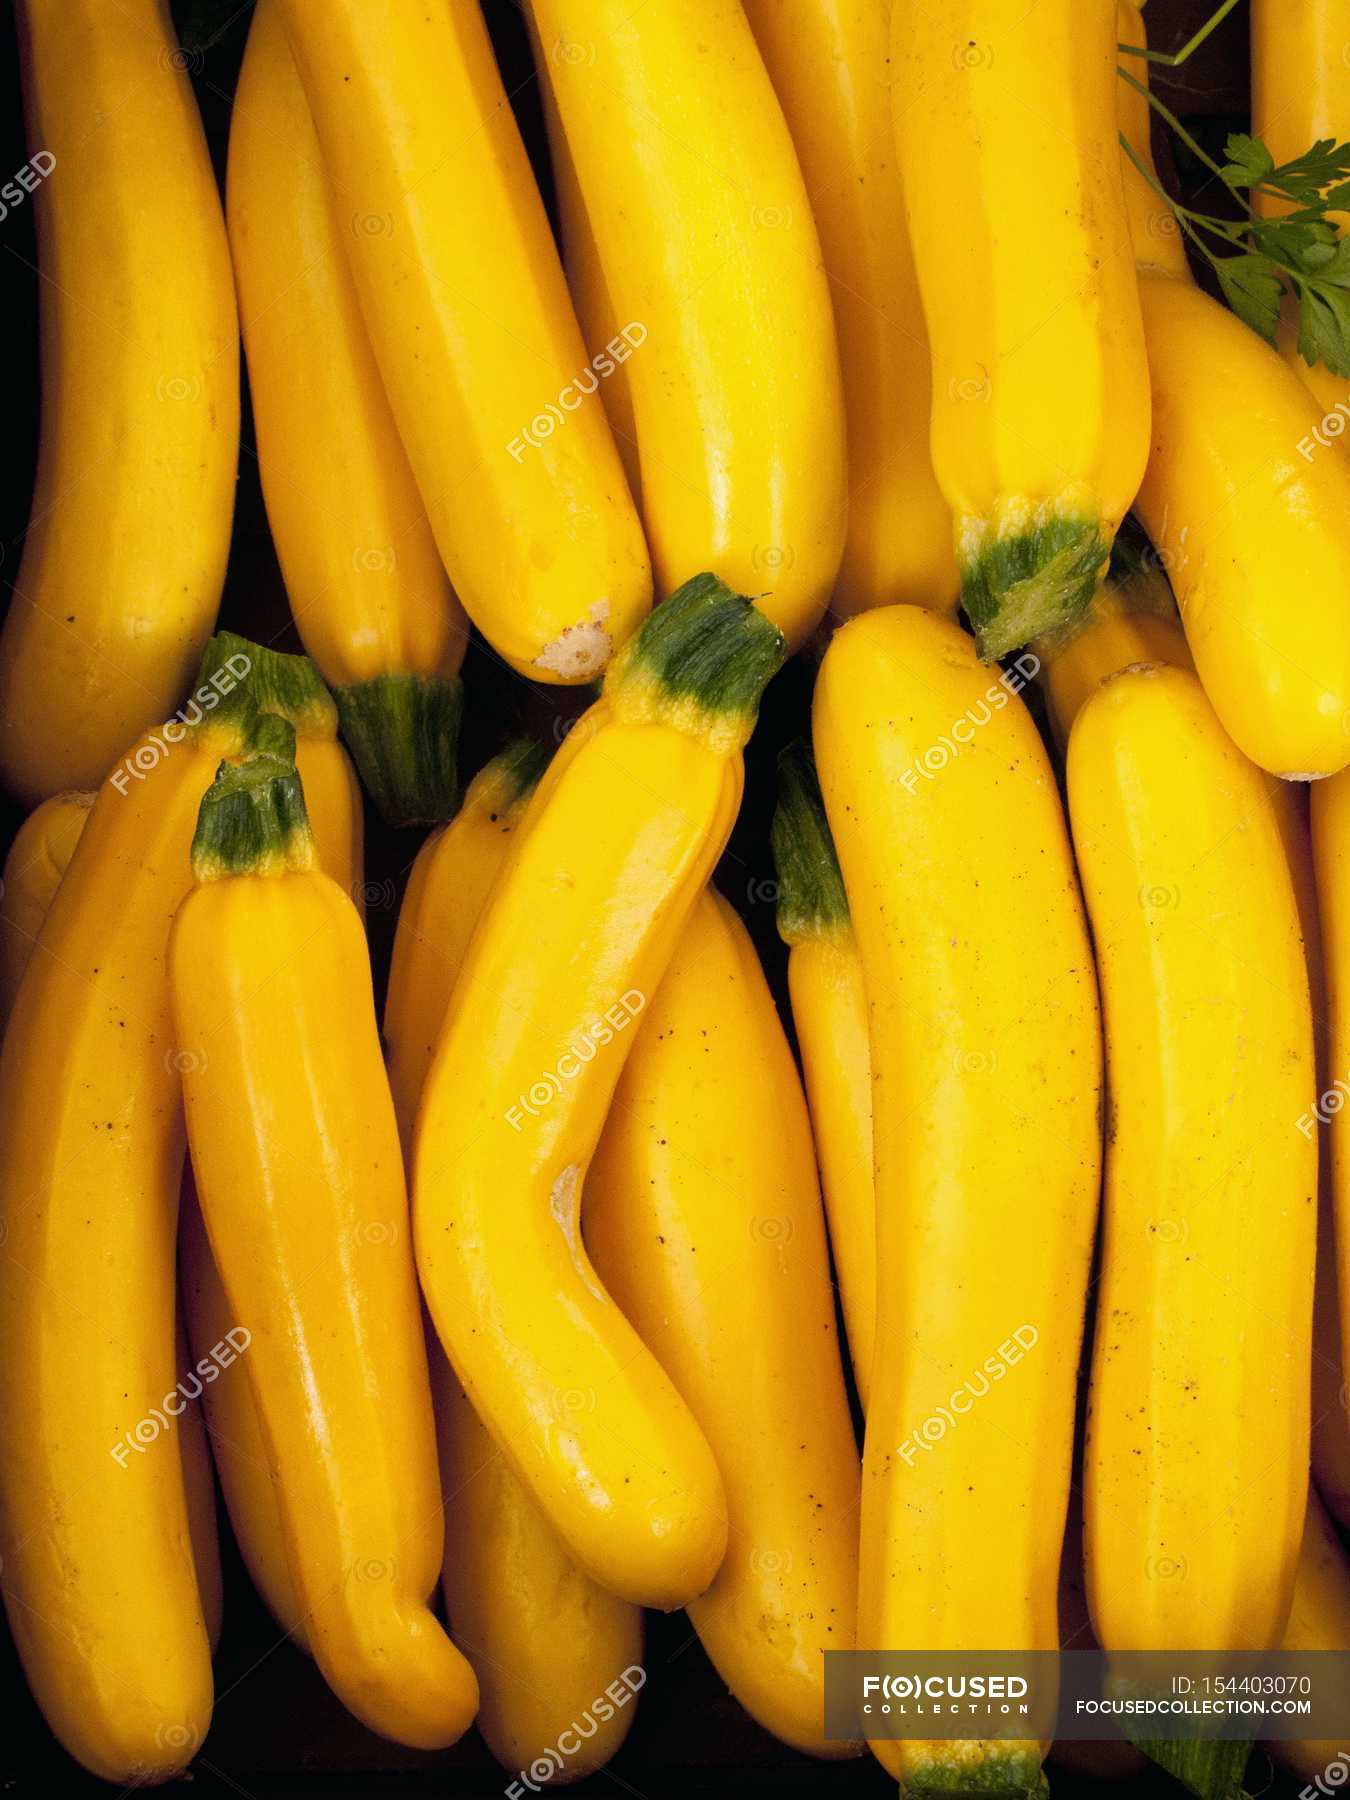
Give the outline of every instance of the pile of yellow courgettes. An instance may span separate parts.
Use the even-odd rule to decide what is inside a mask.
[[[1350,691],[1350,353],[1335,314],[1350,117],[1350,17],[1343,0],[1251,0],[1254,126],[1217,177],[1251,204],[1243,282],[1210,253],[1224,226],[1170,201],[1153,167],[1142,14],[1094,0],[527,0],[562,255],[475,0],[256,0],[233,107],[223,205],[166,0],[18,0],[42,276],[42,429],[34,508],[0,643],[0,776],[24,807],[0,906],[0,1585],[28,1682],[55,1736],[88,1771],[126,1785],[174,1778],[206,1742],[222,1602],[215,1492],[269,1612],[358,1721],[397,1744],[440,1751],[475,1724],[514,1782],[563,1785],[603,1768],[631,1726],[644,1668],[642,1608],[681,1609],[749,1715],[797,1753],[841,1760],[868,1748],[823,1735],[826,1650],[1350,1649],[1350,1437],[1342,1330],[1350,1304]],[[809,738],[782,746],[772,843],[796,1057],[750,933],[711,880],[741,809],[744,755],[767,683],[797,651],[817,663]],[[262,489],[302,656],[218,628],[238,465],[241,325]],[[555,747],[511,735],[459,795],[460,672],[471,625],[517,681],[595,692]],[[1047,1744],[999,1738],[870,1745],[907,1792],[1037,1794]],[[379,1012],[362,916],[365,797],[390,826],[418,828]],[[1310,1741],[1271,1747],[1311,1780],[1337,1752]],[[1213,263],[1231,311],[1192,278]]]

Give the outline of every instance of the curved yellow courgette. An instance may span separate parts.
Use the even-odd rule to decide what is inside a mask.
[[[573,731],[539,785],[469,952],[427,1081],[414,1136],[414,1205],[419,1271],[436,1330],[474,1406],[583,1569],[624,1598],[669,1609],[706,1589],[724,1555],[727,1528],[722,1485],[705,1438],[672,1385],[600,1284],[582,1246],[578,1221],[583,1183],[627,1049],[735,818],[743,781],[741,753],[764,685],[783,657],[782,635],[750,604],[710,576],[693,581],[653,613],[608,675],[603,696]]]
[[[467,641],[467,623],[447,579],[382,386],[350,273],[336,205],[326,187],[318,142],[276,0],[261,0],[250,28],[231,123],[227,214],[248,362],[260,471],[270,526],[300,637],[334,694],[346,736],[379,809],[395,824],[447,818],[456,801],[455,752],[460,706],[458,674]]]
[[[809,1122],[795,1067],[758,960],[742,922],[722,898],[709,892],[696,904],[620,1079],[586,1187],[585,1236],[598,1271],[705,1430],[726,1485],[730,1538],[726,1557],[710,1589],[689,1603],[689,1617],[722,1678],[758,1723],[795,1748],[823,1758],[856,1755],[860,1746],[823,1739],[823,1651],[854,1648],[857,1595],[858,1457],[841,1373],[828,1259]]]
[[[771,828],[778,882],[777,924],[789,948],[788,985],[816,1148],[854,1378],[864,1410],[869,1390],[875,1336],[876,1296],[875,1186],[873,1170],[872,1076],[866,993],[856,938],[809,747],[797,743],[779,756],[779,797]]]
[[[529,0],[544,80],[549,84],[616,320],[633,350],[626,364],[640,463],[641,505],[660,593],[708,569],[755,600],[797,648],[824,612],[839,568],[847,511],[844,405],[830,297],[811,205],[783,116],[739,0],[649,0],[638,10],[624,0]]]
[[[468,944],[547,758],[541,746],[522,738],[486,765],[473,780],[453,821],[428,835],[412,867],[401,903],[391,958],[383,1025],[390,1084],[406,1154],[411,1157],[413,1128],[422,1091]]]
[[[1057,1648],[1056,1595],[1072,1450],[1074,1390],[1098,1194],[1100,1045],[1095,977],[1063,816],[1042,741],[1016,693],[1032,672],[1026,663],[998,677],[957,627],[919,608],[894,607],[859,616],[836,633],[818,674],[813,729],[821,786],[844,880],[869,999],[877,1201],[878,1312],[864,1451],[859,1645],[876,1649]],[[1013,1741],[874,1742],[875,1753],[911,1787],[1025,1791],[1036,1788],[1044,1744]]]
[[[550,682],[590,682],[638,625],[652,598],[645,542],[572,309],[557,252],[477,6],[370,6],[363,0],[279,0],[318,135],[372,348],[443,562],[467,611],[495,649],[520,673]]]
[[[1350,463],[1311,438],[1317,419],[1314,402],[1286,365],[1248,326],[1189,282],[1144,270],[1139,274],[1153,392],[1153,452],[1134,508],[1165,562],[1200,679],[1224,727],[1245,754],[1273,774],[1295,779],[1334,773],[1350,760],[1350,543],[1342,526],[1350,511]]]
[[[576,1563],[480,1422],[434,1337],[428,1351],[447,1503],[443,1590],[452,1633],[475,1669],[481,1691],[477,1728],[504,1769],[527,1771],[539,1759],[561,1762],[566,1780],[579,1779],[605,1765],[624,1739],[633,1717],[631,1680],[610,1694],[620,1672],[641,1671],[642,1625],[640,1610],[600,1588]],[[493,759],[471,783],[457,818],[426,841],[409,878],[398,922],[384,1020],[392,1094],[408,1150],[420,1095],[467,947],[546,758],[541,746],[522,739]]]
[[[248,760],[221,768],[203,800],[191,858],[196,885],[178,910],[169,946],[169,973],[190,1145],[202,1212],[231,1312],[250,1335],[243,1355],[275,1490],[290,1574],[316,1662],[343,1704],[372,1729],[421,1749],[444,1747],[464,1733],[478,1705],[475,1678],[426,1605],[440,1567],[443,1527],[432,1414],[396,1123],[382,1064],[364,933],[351,898],[317,868],[288,726],[270,719]]]
[[[1085,1466],[1089,1592],[1096,1633],[1107,1650],[1275,1648],[1285,1622],[1302,1523],[1308,1464],[1308,1401],[1317,1178],[1316,1149],[1297,1123],[1317,1084],[1308,981],[1293,883],[1269,786],[1226,737],[1193,674],[1156,666],[1116,676],[1087,701],[1072,729],[1068,768],[1071,817],[1102,979],[1110,1093],[1104,1236]]]
[[[200,119],[166,0],[24,0],[19,9],[31,167],[45,176],[34,195],[41,271],[42,423],[32,514],[0,644],[0,771],[6,786],[28,806],[60,790],[96,787],[128,744],[170,711],[195,668],[218,607],[231,532],[239,431],[238,325],[223,217]]]
[[[1120,521],[1134,498],[1148,453],[1148,377],[1117,139],[1116,0],[1041,0],[1030,18],[1024,0],[943,0],[943,4],[893,7],[891,77],[895,129],[911,237],[931,346],[933,465],[954,517],[964,604],[988,659],[1071,620],[1093,594]]]

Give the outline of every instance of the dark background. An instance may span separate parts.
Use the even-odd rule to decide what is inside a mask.
[[[501,1796],[507,1780],[472,1733],[450,1753],[429,1756],[387,1744],[356,1723],[331,1695],[308,1659],[285,1643],[254,1594],[230,1538],[222,1505],[227,1604],[213,1727],[189,1775],[165,1791],[209,1796],[432,1794]],[[646,1686],[628,1742],[610,1767],[574,1789],[579,1795],[694,1796],[750,1791],[881,1797],[896,1789],[874,1760],[825,1765],[787,1751],[750,1721],[716,1677],[682,1614],[649,1618]],[[807,729],[811,658],[798,658],[771,684],[747,758],[746,803],[719,871],[718,884],[747,919],[781,1002],[785,956],[773,924],[774,871],[768,845],[776,748]],[[0,230],[0,286],[6,306],[5,383],[13,462],[0,491],[0,574],[6,598],[26,529],[36,447],[38,384],[35,250],[31,205],[13,209]],[[552,742],[586,702],[576,691],[536,687],[512,673],[476,635],[464,667],[466,707],[460,764],[466,778],[510,737],[525,728]],[[246,409],[234,539],[221,616],[221,624],[277,648],[299,650],[269,537]],[[1154,88],[1211,152],[1220,150],[1227,130],[1247,128],[1246,7],[1239,7],[1196,56],[1174,75],[1155,70]],[[30,1698],[6,1636],[0,1644],[4,1726],[0,1733],[0,1784],[12,1794],[107,1794],[56,1746]],[[223,173],[230,104],[251,10],[250,0],[231,13],[227,0],[176,0],[175,9],[219,175]],[[386,966],[403,883],[420,839],[390,831],[367,813],[368,921],[378,979]],[[545,140],[523,21],[513,0],[484,0],[508,88],[546,193],[550,191]],[[0,171],[16,170],[26,159],[12,22],[0,25]],[[1147,13],[1153,49],[1176,50],[1211,12],[1215,0],[1152,0]],[[1121,1800],[1180,1791],[1159,1773],[1109,1785]],[[1160,167],[1190,196],[1206,190],[1203,168],[1174,164],[1161,143]],[[1271,1771],[1258,1753],[1248,1775],[1252,1792],[1293,1793],[1298,1784]],[[1069,1799],[1102,1787],[1051,1765],[1055,1795]],[[0,842],[7,843],[21,815],[0,799]],[[1218,210],[1213,185],[1205,202]]]

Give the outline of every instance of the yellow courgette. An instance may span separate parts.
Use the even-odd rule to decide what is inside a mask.
[[[809,747],[798,743],[779,756],[779,798],[771,829],[778,880],[777,924],[789,948],[788,983],[812,1123],[855,1383],[865,1409],[870,1385],[876,1319],[876,1237],[873,1162],[872,1079],[867,1000],[857,942]]]
[[[1310,1489],[1290,1612],[1281,1647],[1288,1652],[1345,1652],[1350,1645],[1350,1560],[1314,1490]],[[1297,1775],[1313,1785],[1313,1792],[1335,1792],[1350,1772],[1350,1751],[1342,1740],[1275,1740],[1266,1745],[1272,1755]]]
[[[174,34],[168,0],[23,0],[19,10],[31,169],[43,176],[34,193],[41,273],[42,422],[32,513],[0,643],[0,770],[6,786],[28,806],[60,790],[97,787],[128,743],[171,710],[198,661],[217,611],[231,533],[239,432],[238,324],[221,207],[185,58]]]
[[[383,1024],[389,1079],[406,1154],[411,1155],[413,1127],[428,1068],[439,1039],[466,950],[526,806],[547,759],[541,746],[522,738],[486,765],[472,782],[453,821],[428,835],[416,858],[403,895],[394,939]]]
[[[1252,131],[1266,143],[1278,165],[1300,157],[1322,139],[1341,144],[1350,139],[1350,17],[1342,0],[1251,0],[1251,97]],[[1332,373],[1322,362],[1306,363],[1298,351],[1298,308],[1286,295],[1277,334],[1280,351],[1314,398],[1337,436],[1344,432],[1345,415],[1350,409],[1350,380]],[[1350,226],[1350,213],[1332,211],[1324,216],[1341,232]],[[1274,199],[1258,195],[1259,204],[1273,212],[1281,209]]]
[[[960,593],[950,512],[933,471],[928,430],[931,379],[927,336],[906,223],[886,82],[878,74],[888,66],[892,0],[747,0],[745,9],[791,131],[819,231],[839,342],[846,408],[849,473],[848,529],[830,611],[839,619],[876,605],[907,602],[953,611]]]
[[[529,0],[543,80],[548,83],[617,325],[633,349],[626,365],[640,468],[641,505],[660,593],[667,593],[707,569],[756,600],[796,649],[819,621],[835,584],[844,538],[848,497],[843,394],[830,298],[812,208],[784,118],[739,0],[649,0],[638,10],[624,0]]]
[[[1296,1126],[1317,1082],[1308,981],[1293,884],[1269,785],[1227,738],[1193,674],[1158,666],[1118,674],[1086,702],[1071,731],[1068,770],[1071,817],[1103,986],[1110,1101],[1103,1246],[1085,1461],[1087,1566],[1094,1628],[1106,1650],[1276,1648],[1289,1603],[1305,1501],[1317,1179],[1316,1148]]]
[[[334,694],[347,740],[380,811],[394,824],[448,818],[456,797],[455,751],[460,709],[458,674],[467,642],[467,622],[448,582],[376,368],[349,269],[337,204],[327,191],[319,145],[276,0],[260,0],[250,31],[231,121],[227,218],[247,352],[259,467],[271,530],[300,637]]]
[[[310,1650],[305,1617],[290,1573],[270,1464],[245,1366],[239,1359],[222,1364],[217,1356],[209,1384],[203,1386],[202,1401],[223,1497],[240,1554],[256,1589],[279,1626],[299,1649]],[[216,1345],[229,1342],[238,1325],[216,1268],[190,1169],[183,1190],[179,1227],[180,1280],[192,1353],[205,1362]]]
[[[478,6],[370,6],[363,0],[279,0],[318,134],[372,348],[443,562],[465,608],[495,649],[520,673],[548,682],[590,682],[637,626],[652,600],[647,549],[573,311],[553,240]]]
[[[1098,1192],[1100,1053],[1095,975],[1060,802],[1043,745],[1017,693],[1032,673],[1034,658],[997,676],[958,627],[922,609],[894,606],[859,616],[837,632],[819,670],[814,707],[814,743],[824,800],[844,879],[869,1001],[877,1203],[877,1323],[864,1450],[859,1645],[876,1650],[1056,1649],[1056,1596],[1072,1451],[1074,1390]],[[1024,1792],[1037,1786],[1043,1743],[875,1741],[874,1751],[910,1788]]]
[[[1191,278],[1182,230],[1175,213],[1162,196],[1151,146],[1153,112],[1147,96],[1149,64],[1143,55],[1119,55],[1116,96],[1117,123],[1129,150],[1122,148],[1122,174],[1132,249],[1138,266],[1154,268],[1183,279]],[[1144,13],[1134,0],[1117,0],[1117,43],[1143,52],[1149,48]]]
[[[496,1447],[433,1338],[428,1350],[447,1505],[443,1588],[452,1634],[474,1667],[480,1687],[479,1731],[504,1769],[528,1771],[536,1762],[557,1763],[571,1781],[603,1766],[618,1749],[633,1719],[633,1683],[619,1681],[619,1672],[641,1671],[641,1611],[602,1589],[582,1570]],[[427,840],[413,868],[399,914],[383,1028],[395,1107],[408,1151],[421,1091],[470,939],[546,759],[542,746],[523,739],[511,745],[478,773],[455,820]]]
[[[190,880],[188,857],[198,802],[221,756],[241,755],[256,724],[256,698],[289,713],[319,751],[336,750],[334,708],[310,664],[225,637],[210,643],[187,714],[146,735],[105,780],[25,972],[0,1058],[0,1210],[6,1221],[6,1254],[0,1260],[0,1544],[10,1622],[27,1677],[53,1731],[81,1763],[110,1781],[161,1781],[185,1766],[201,1743],[211,1712],[211,1672],[188,1531],[181,1459],[176,1447],[175,1234],[184,1143],[180,1081],[165,970],[169,921]]]
[[[287,723],[268,718],[243,763],[223,764],[204,798],[192,847],[194,887],[176,914],[167,959],[189,1140],[204,1222],[231,1311],[249,1335],[244,1361],[274,1484],[290,1575],[316,1662],[343,1703],[372,1730],[422,1749],[444,1747],[464,1733],[478,1705],[475,1678],[426,1605],[440,1568],[443,1528],[432,1413],[396,1121],[382,1064],[364,932],[351,897],[318,868]]]
[[[894,5],[889,78],[908,220],[932,352],[932,462],[954,516],[965,607],[988,659],[1068,622],[1090,600],[1145,466],[1149,437],[1148,375],[1117,141],[1115,0],[1041,0],[1030,19],[1024,0],[947,0],[936,6]]]
[[[1060,633],[1037,639],[1032,649],[1040,661],[1046,707],[1056,744],[1062,753],[1067,745],[1070,729],[1082,705],[1106,679],[1131,665],[1156,662],[1189,669],[1193,664],[1177,610],[1164,574],[1146,567],[1118,578],[1109,577],[1080,618]]]
[[[1350,761],[1350,548],[1343,525],[1350,512],[1350,461],[1313,441],[1316,404],[1278,355],[1242,321],[1187,281],[1142,269],[1139,278],[1153,391],[1153,446],[1135,508],[1171,579],[1197,672],[1226,730],[1247,756],[1275,775],[1298,780],[1332,773]]]
[[[476,1409],[581,1566],[612,1591],[637,1602],[673,1609],[706,1589],[723,1557],[727,1528],[723,1488],[705,1438],[673,1386],[604,1290],[582,1248],[578,1221],[584,1178],[630,1043],[735,818],[743,782],[741,748],[753,724],[761,690],[783,658],[782,634],[750,604],[711,575],[693,580],[653,613],[607,676],[603,696],[576,726],[540,783],[471,945],[425,1088],[414,1136],[414,1205],[419,1271],[436,1330]]]
[[[823,1758],[856,1755],[860,1746],[822,1738],[824,1651],[853,1649],[857,1600],[858,1457],[844,1388],[809,1118],[792,1058],[754,948],[741,921],[721,897],[709,892],[696,904],[624,1069],[586,1184],[585,1237],[600,1277],[673,1381],[708,1437],[726,1486],[730,1535],[727,1556],[710,1588],[688,1604],[689,1616],[717,1670],[754,1719],[792,1747]]]

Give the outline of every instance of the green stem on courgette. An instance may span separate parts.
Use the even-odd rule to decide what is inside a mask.
[[[515,812],[534,790],[549,761],[549,751],[534,738],[522,737],[514,740],[482,767],[471,782],[465,797],[465,808],[473,806],[495,818],[503,818]]]
[[[1069,625],[1089,604],[1109,557],[1110,537],[1100,521],[1079,516],[1049,516],[1005,536],[988,527],[961,550],[962,604],[975,631],[979,653],[983,661],[994,661],[1035,638]]]
[[[850,919],[847,897],[810,747],[802,739],[785,746],[778,759],[778,799],[771,825],[771,844],[778,878],[777,925],[780,936],[789,945],[838,932]]]
[[[342,735],[356,763],[363,782],[385,821],[394,826],[425,825],[445,821],[453,815],[458,799],[456,755],[462,708],[462,687],[458,678],[438,679],[407,674],[389,673],[334,691]]]
[[[1136,1748],[1201,1800],[1246,1800],[1242,1779],[1252,1746],[1250,1742],[1134,1739]]]
[[[270,875],[309,870],[315,863],[314,845],[305,806],[301,781],[295,765],[295,729],[289,721],[272,713],[257,717],[239,762],[222,761],[200,805],[191,851],[192,872],[198,884],[231,876]]]
[[[679,728],[719,735],[743,743],[750,734],[764,688],[785,660],[786,644],[781,632],[747,597],[737,594],[713,573],[693,576],[652,612],[612,664],[605,678],[604,694],[622,715],[655,717]]]
[[[246,731],[258,714],[271,713],[290,721],[300,737],[326,739],[336,737],[337,709],[317,669],[308,657],[278,652],[229,632],[216,632],[205,647],[191,695],[181,714],[192,727]]]
[[[981,1742],[959,1740],[948,1743],[934,1742],[925,1745],[926,1761],[919,1767],[910,1769],[899,1785],[902,1800],[995,1800],[1048,1800],[1049,1788],[1036,1746],[994,1740]]]

